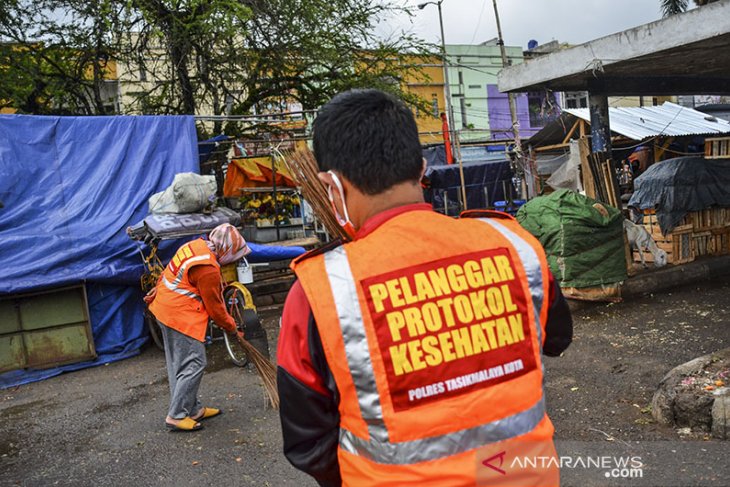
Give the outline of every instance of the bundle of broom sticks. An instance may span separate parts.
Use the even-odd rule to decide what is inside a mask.
[[[282,154],[285,162],[297,185],[301,187],[302,193],[307,202],[311,205],[315,214],[325,227],[329,234],[346,242],[350,239],[336,219],[324,185],[317,176],[319,168],[314,156],[307,147],[293,151],[287,151]]]
[[[261,378],[267,397],[274,409],[278,409],[279,405],[279,398],[276,380],[276,366],[253,345],[250,342],[236,334],[236,338],[249,359],[254,365],[258,374]],[[244,298],[237,296],[228,305],[228,311],[231,315],[238,326],[244,322],[242,310],[237,301]]]
[[[261,378],[268,398],[273,408],[278,410],[279,404],[279,398],[276,380],[276,367],[257,349],[249,342],[237,335],[238,341],[250,360],[256,368],[258,373]]]

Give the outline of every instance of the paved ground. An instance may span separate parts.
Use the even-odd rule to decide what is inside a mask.
[[[135,358],[0,392],[0,485],[146,486],[205,485],[315,485],[288,465],[282,454],[277,412],[264,408],[263,392],[253,371],[231,367],[219,342],[209,348],[209,367],[201,391],[208,404],[224,407],[225,416],[208,421],[205,430],[194,434],[170,434],[162,427],[168,397],[163,354],[151,347]],[[671,462],[665,455],[656,460],[663,471],[672,473],[671,480],[660,485],[683,485],[689,469],[703,472],[697,485],[718,486],[730,485],[727,455],[719,453],[727,444],[703,440],[702,433],[682,438],[674,430],[653,424],[647,408],[657,383],[670,368],[703,354],[730,346],[730,279],[685,287],[656,296],[646,296],[622,304],[585,306],[575,313],[576,333],[574,344],[562,358],[546,360],[548,407],[560,440],[588,442],[596,448],[640,441],[684,447],[684,456]],[[277,315],[263,320],[275,344]],[[602,485],[593,481],[580,480],[570,485]],[[640,447],[648,456],[652,443]],[[609,485],[640,485],[628,481]]]

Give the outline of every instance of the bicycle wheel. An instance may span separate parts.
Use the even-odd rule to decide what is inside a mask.
[[[238,329],[243,331],[246,340],[268,358],[269,354],[268,339],[257,315],[251,294],[245,286],[238,282],[234,282],[225,288],[223,295],[228,311],[236,322]],[[249,360],[247,354],[238,342],[236,338],[225,333],[224,336],[227,349],[234,364],[238,366],[245,366]]]
[[[224,332],[224,339],[226,348],[231,359],[234,365],[241,367],[243,367],[247,365],[249,361],[248,356],[244,350],[238,342],[236,337],[232,336],[227,332]]]
[[[164,351],[164,343],[161,332],[159,328],[159,324],[153,314],[145,307],[143,314],[145,322],[149,331],[150,336],[155,346],[160,350]]]

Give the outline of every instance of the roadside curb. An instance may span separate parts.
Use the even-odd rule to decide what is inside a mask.
[[[700,259],[690,263],[659,269],[653,272],[643,273],[629,278],[623,285],[621,289],[622,298],[626,299],[661,291],[686,284],[730,275],[730,256],[720,256]]]
[[[648,294],[664,291],[679,286],[697,282],[709,280],[725,276],[730,276],[730,255],[725,256],[709,257],[699,259],[690,263],[674,266],[670,266],[652,271],[646,271],[628,278],[621,287],[621,295],[623,302]],[[569,306],[573,312],[591,305],[605,305],[607,302],[587,301],[568,299]]]

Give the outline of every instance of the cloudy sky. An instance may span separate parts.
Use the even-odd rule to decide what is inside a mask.
[[[529,40],[534,38],[541,44],[554,40],[577,44],[660,19],[660,0],[498,0],[501,23],[506,44],[526,47]],[[492,0],[444,0],[442,5],[446,42],[450,44],[463,44],[477,43],[496,37],[496,30]],[[420,11],[415,6],[427,0],[405,0],[406,5],[413,6],[416,15],[410,20],[403,18],[388,21],[389,28],[404,28],[431,42],[440,43],[438,11],[435,5],[430,5]]]

